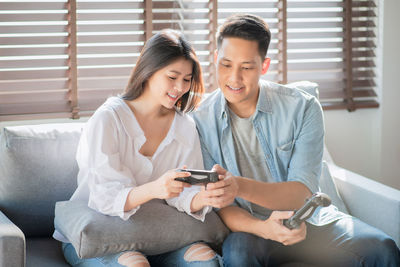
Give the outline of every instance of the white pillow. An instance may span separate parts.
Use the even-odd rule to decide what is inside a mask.
[[[348,210],[341,197],[338,191],[335,183],[332,177],[331,176],[328,165],[327,165],[326,161],[322,161],[322,170],[320,179],[319,184],[321,192],[326,193],[331,198],[332,204],[336,206],[338,210],[347,214],[349,214]]]

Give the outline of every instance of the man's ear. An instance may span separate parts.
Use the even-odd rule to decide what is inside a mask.
[[[269,58],[267,57],[262,64],[262,72],[261,70],[262,75],[266,74],[269,68],[271,62],[271,58]]]

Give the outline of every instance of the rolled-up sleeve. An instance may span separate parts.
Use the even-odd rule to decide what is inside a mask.
[[[166,200],[169,205],[176,207],[176,209],[182,212],[184,212],[196,219],[204,222],[206,214],[210,212],[213,208],[209,206],[204,207],[203,209],[196,212],[192,212],[191,209],[191,203],[195,195],[200,191],[201,187],[199,186],[192,186],[188,188],[185,188],[183,192],[179,195],[179,197],[168,199]]]
[[[322,108],[316,99],[313,97],[304,113],[304,117],[300,132],[294,143],[293,151],[289,165],[288,176],[288,181],[298,181],[306,185],[312,193],[318,191],[319,178],[321,173],[323,149],[324,131],[324,126]]]
[[[88,206],[104,214],[114,216],[119,216],[126,221],[139,207],[127,212],[124,211],[125,203],[130,190],[137,184],[131,172],[127,167],[123,165],[120,158],[118,138],[118,128],[113,114],[105,110],[94,114],[88,122],[80,141],[77,154],[77,159],[82,179],[87,179],[89,194]]]

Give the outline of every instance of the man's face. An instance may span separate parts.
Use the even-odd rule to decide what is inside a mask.
[[[260,56],[258,50],[258,43],[255,41],[250,41],[239,38],[225,38],[215,55],[217,67],[217,76],[219,88],[221,89],[231,109],[237,114],[244,113],[239,110],[245,108],[255,110],[258,98],[259,85],[258,84],[260,76],[267,71],[269,64],[269,58],[263,61]]]

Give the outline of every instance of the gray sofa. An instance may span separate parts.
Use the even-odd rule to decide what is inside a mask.
[[[63,257],[60,244],[52,239],[55,202],[69,199],[76,187],[76,177],[78,169],[75,160],[75,152],[84,123],[65,123],[61,124],[49,124],[5,127],[2,131],[0,137],[0,267],[36,266],[45,267],[68,266]],[[335,183],[350,213],[368,223],[381,229],[393,237],[399,246],[400,242],[400,191],[383,185],[338,167],[331,161],[329,155],[325,154],[325,171],[324,180],[325,186],[331,186]],[[334,179],[330,180],[329,169]]]

